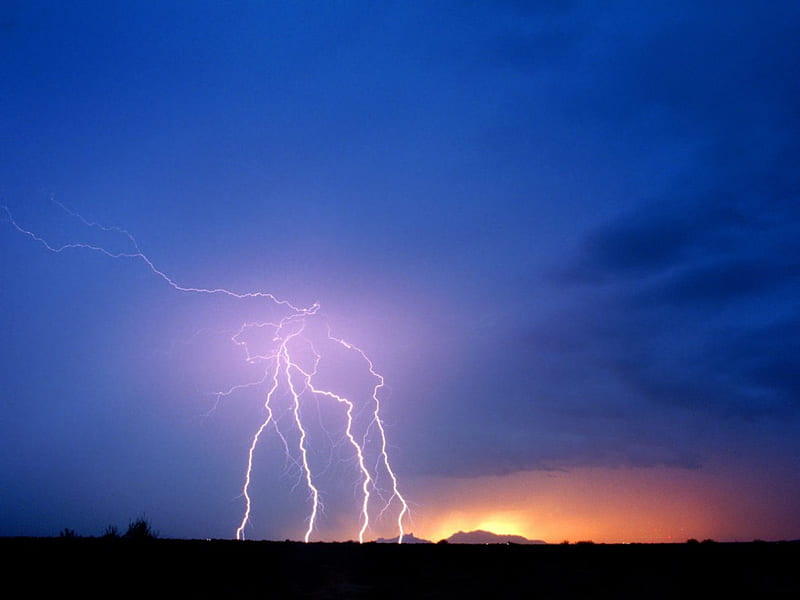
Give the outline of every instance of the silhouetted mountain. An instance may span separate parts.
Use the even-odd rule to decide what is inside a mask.
[[[431,541],[415,537],[412,533],[408,533],[403,536],[403,544],[431,544]],[[375,543],[398,543],[399,536],[392,538],[378,538]]]
[[[521,544],[546,544],[546,542],[541,540],[530,540],[522,536],[504,534],[496,534],[491,532],[480,530],[468,532],[460,531],[450,536],[447,541],[454,544],[502,544],[506,543]]]

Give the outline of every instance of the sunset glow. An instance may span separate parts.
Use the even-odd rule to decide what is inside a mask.
[[[501,513],[494,514],[485,520],[479,522],[477,527],[472,528],[499,534],[525,535],[521,532],[528,530],[526,526],[519,515],[506,515]]]
[[[589,540],[597,542],[683,542],[690,538],[735,541],[747,541],[758,538],[782,539],[786,527],[797,526],[795,513],[787,499],[800,491],[789,482],[778,496],[760,486],[758,479],[749,480],[747,496],[736,495],[728,483],[731,476],[727,468],[712,466],[705,470],[661,469],[578,469],[562,472],[529,472],[500,477],[469,479],[433,479],[425,481],[428,492],[415,516],[412,528],[416,536],[436,541],[448,537],[458,531],[484,530],[499,534],[513,534],[550,543]],[[757,506],[762,508],[758,519],[748,518]]]

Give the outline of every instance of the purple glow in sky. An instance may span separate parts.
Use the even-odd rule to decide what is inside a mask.
[[[376,495],[380,503],[378,516],[382,518],[396,504],[397,543],[403,543],[404,521],[409,509],[389,460],[386,436],[380,413],[380,393],[386,382],[364,351],[341,338],[333,337],[326,322],[324,335],[319,334],[319,302],[307,307],[298,307],[267,292],[238,292],[222,288],[200,288],[181,285],[161,270],[144,254],[131,233],[119,227],[109,227],[89,221],[59,203],[59,207],[87,227],[124,236],[131,247],[128,251],[114,252],[95,244],[72,242],[55,246],[33,232],[19,225],[7,207],[3,207],[7,221],[19,232],[54,253],[78,250],[97,252],[111,259],[126,259],[140,262],[177,292],[192,294],[218,295],[239,300],[251,299],[264,300],[288,313],[275,322],[249,321],[242,323],[231,337],[231,342],[242,349],[245,362],[259,366],[260,376],[254,380],[235,384],[216,395],[218,401],[252,390],[264,398],[264,415],[253,436],[248,450],[242,496],[245,502],[243,517],[235,533],[236,539],[245,539],[253,504],[250,493],[254,474],[254,457],[262,436],[268,428],[282,441],[287,463],[295,466],[307,489],[310,508],[303,540],[308,543],[314,534],[318,515],[323,508],[314,458],[309,456],[310,437],[316,433],[306,423],[313,411],[307,407],[311,398],[336,403],[343,406],[344,420],[341,432],[329,431],[321,420],[317,427],[328,436],[328,468],[335,459],[336,449],[343,437],[349,443],[352,456],[343,462],[355,463],[361,492],[358,540],[362,544],[368,531]],[[355,354],[375,380],[370,393],[359,395],[369,401],[355,415],[356,402],[319,385],[316,381],[326,361],[319,351],[325,343]],[[291,446],[284,431],[288,420],[296,431],[297,442]],[[377,486],[382,469],[391,484],[387,493]],[[261,349],[251,350],[252,331],[257,331]],[[288,396],[288,403],[279,411],[275,399],[282,394]],[[357,420],[365,423],[357,427]]]

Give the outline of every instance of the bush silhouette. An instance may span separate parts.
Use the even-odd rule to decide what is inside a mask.
[[[61,538],[72,539],[80,537],[75,531],[69,528],[65,528],[59,533],[59,537]]]
[[[102,539],[116,539],[120,537],[119,531],[116,525],[107,526],[102,535]]]
[[[143,517],[140,517],[130,523],[127,530],[123,537],[130,540],[143,540],[154,539],[158,537],[158,532],[152,529],[149,522]]]

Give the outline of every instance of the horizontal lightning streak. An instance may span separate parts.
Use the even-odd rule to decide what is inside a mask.
[[[128,235],[138,252],[112,252],[102,247],[90,244],[76,243],[65,244],[60,246],[53,246],[36,234],[21,227],[14,219],[7,206],[3,205],[10,222],[17,230],[38,242],[52,252],[59,253],[71,249],[83,249],[98,252],[115,259],[124,258],[141,260],[155,274],[176,290],[187,293],[215,294],[224,295],[238,299],[253,298],[266,298],[279,305],[286,306],[299,315],[315,315],[320,306],[317,302],[306,308],[298,307],[286,300],[280,299],[270,293],[262,292],[247,292],[241,293],[222,288],[185,287],[179,284],[165,273],[156,267],[154,263],[144,254],[138,250],[138,245],[133,237]],[[111,227],[106,230],[113,230]]]

